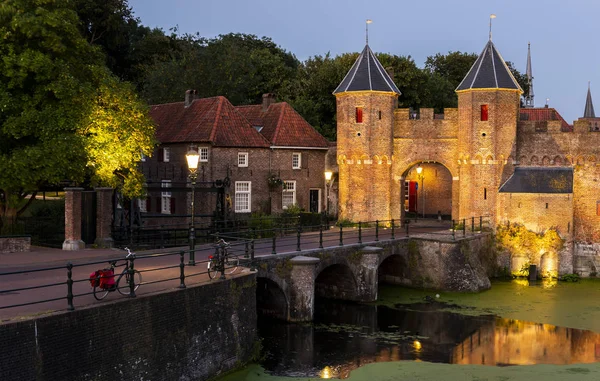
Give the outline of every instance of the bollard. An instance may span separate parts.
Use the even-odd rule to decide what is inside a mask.
[[[409,237],[409,229],[410,223],[409,225],[409,220],[406,220],[405,223],[405,231],[406,237]]]
[[[379,221],[377,220],[376,219],[375,235],[375,241],[379,241]]]
[[[179,264],[180,270],[180,283],[179,288],[186,288],[186,286],[184,282],[185,278],[185,275],[184,270],[185,266],[184,259],[185,253],[184,251],[180,251],[180,266]]]
[[[391,221],[391,238],[394,239],[395,239],[395,222],[393,218]]]
[[[471,231],[474,232],[474,227],[475,217],[472,217],[471,226],[472,227]]]
[[[343,246],[343,228],[341,224],[340,226],[340,230],[339,241],[339,245],[342,246]]]
[[[301,232],[302,228],[301,225],[298,225],[297,230],[297,244],[296,251],[301,251]]]
[[[275,255],[276,254],[276,240],[277,230],[275,229],[273,229],[272,247],[272,251],[271,254]]]
[[[72,271],[73,265],[70,261],[67,264],[67,296],[68,308],[69,312],[74,310],[73,299],[73,286]]]
[[[134,263],[135,257],[133,256],[128,260],[130,261],[129,268],[129,284],[130,292],[129,297],[136,297],[135,290],[135,285],[134,280],[135,282],[134,275]]]
[[[323,225],[320,225],[319,230],[319,248],[322,249],[323,247]]]
[[[362,244],[362,234],[361,223],[359,220],[358,227],[358,243],[361,244]]]

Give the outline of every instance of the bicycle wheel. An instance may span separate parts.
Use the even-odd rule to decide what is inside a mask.
[[[118,278],[116,287],[119,293],[125,296],[129,296],[131,291],[129,283],[131,275],[127,271]],[[134,270],[133,276],[134,284],[134,291],[136,291],[139,287],[142,282],[142,275],[138,270]]]
[[[105,298],[108,294],[109,293],[109,289],[102,288],[98,286],[94,286],[93,289],[93,294],[96,300],[101,300]]]
[[[231,256],[226,259],[225,268],[226,266],[225,273],[228,274],[233,274],[237,271],[239,264],[239,258],[236,256]]]
[[[218,277],[220,272],[220,270],[216,260],[212,259],[208,261],[207,268],[207,272],[210,279],[214,279]]]

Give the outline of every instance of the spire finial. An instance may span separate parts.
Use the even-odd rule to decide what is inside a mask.
[[[528,52],[527,56],[526,75],[528,87],[527,93],[524,96],[525,103],[523,107],[530,108],[534,108],[534,102],[533,79],[532,72],[531,57],[530,42],[528,42]]]
[[[490,14],[489,29],[489,39],[491,42],[492,38],[492,19],[496,18],[496,15],[494,14]]]
[[[372,23],[372,20],[371,19],[367,19],[366,22],[366,43],[368,46],[368,25]]]

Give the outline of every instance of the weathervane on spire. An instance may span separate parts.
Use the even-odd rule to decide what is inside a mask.
[[[492,19],[495,19],[496,17],[496,15],[494,14],[490,14],[489,29],[489,39],[491,42],[492,38]]]
[[[371,19],[367,19],[366,22],[366,43],[368,46],[368,25],[372,23],[372,20]]]

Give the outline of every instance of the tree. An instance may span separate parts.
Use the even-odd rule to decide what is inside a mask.
[[[0,171],[0,227],[13,221],[33,200],[38,188],[46,184],[56,184],[65,179],[77,182],[83,181],[87,173],[98,184],[117,185],[116,178],[122,178],[125,191],[133,194],[142,187],[133,185],[142,179],[133,161],[140,153],[151,154],[153,130],[142,105],[128,87],[124,85],[105,68],[102,55],[83,38],[77,28],[79,21],[69,2],[58,0],[5,0],[0,6],[0,34],[3,38],[0,48]]]

